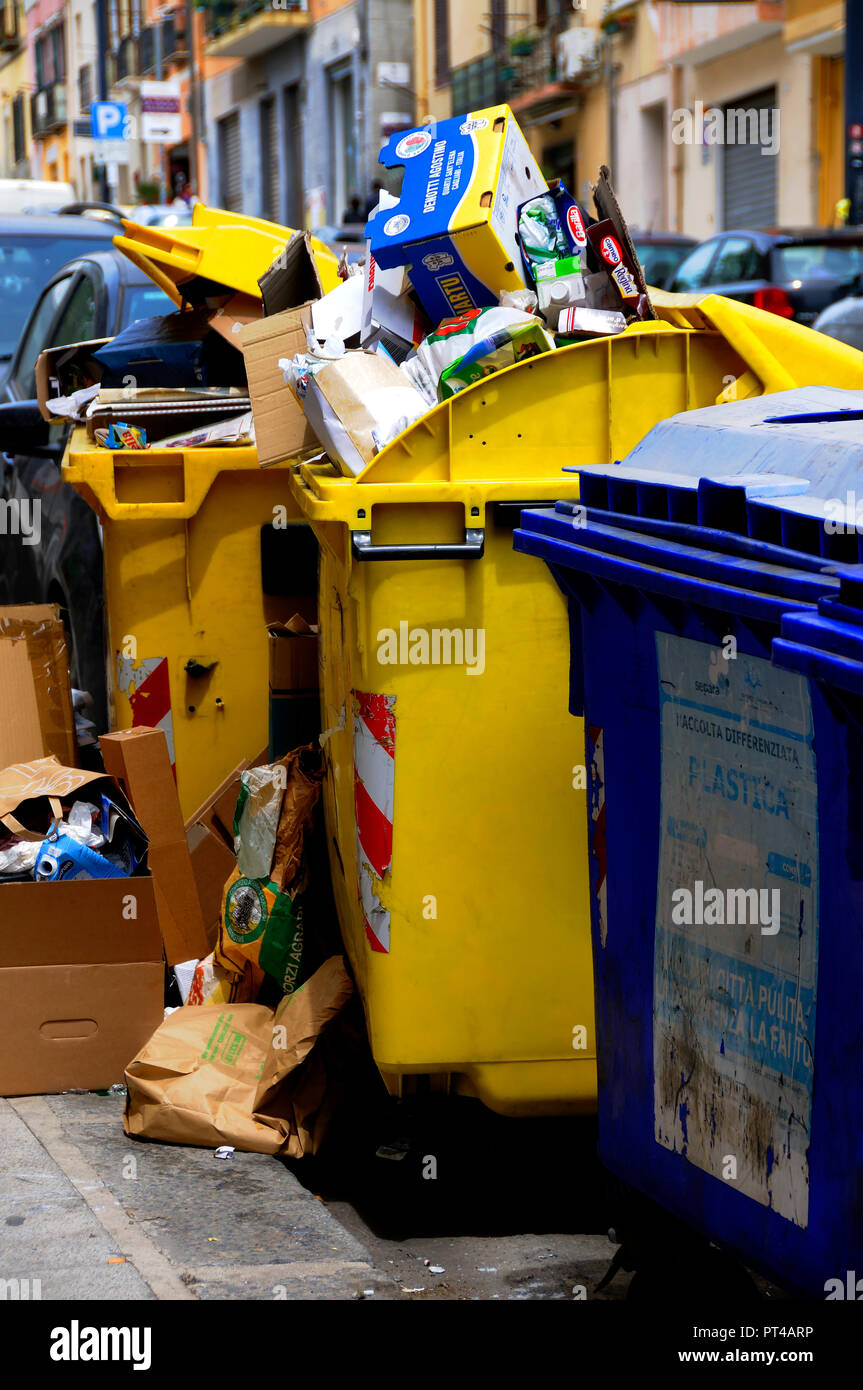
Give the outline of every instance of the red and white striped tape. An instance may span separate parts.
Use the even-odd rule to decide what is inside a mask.
[[[379,901],[375,888],[390,869],[392,860],[395,734],[394,696],[355,692],[356,708],[354,723],[354,793],[358,873],[358,890],[363,909],[366,935],[373,950],[386,953],[390,950],[390,913]]]

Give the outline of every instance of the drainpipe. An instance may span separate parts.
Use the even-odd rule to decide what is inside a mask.
[[[107,101],[107,67],[106,62],[108,45],[107,0],[96,0],[95,12],[97,33],[97,51],[96,70],[98,101]],[[101,200],[107,203],[109,195],[107,168],[102,164],[100,171]]]
[[[863,225],[863,0],[846,0],[845,7],[845,167],[846,196],[849,202],[848,224],[855,226]]]
[[[196,18],[196,10],[193,0],[186,0],[186,13],[189,53],[190,142],[189,161],[189,176],[193,193],[200,198],[198,144],[199,113],[198,108],[197,35],[195,24]]]

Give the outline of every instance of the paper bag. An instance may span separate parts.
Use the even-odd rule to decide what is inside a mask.
[[[278,1154],[296,1158],[318,1151],[328,1120],[326,1071],[316,1042],[354,992],[342,956],[330,957],[303,986],[280,1002],[275,1011],[258,1004],[227,1005],[222,1008],[183,1007],[169,1014],[125,1072],[128,1093],[124,1122],[127,1135],[213,1148],[226,1143],[244,1151]]]
[[[103,773],[86,771],[61,765],[56,756],[51,755],[25,763],[17,763],[0,770],[0,826],[10,833],[27,840],[42,840],[54,821],[62,817],[61,798],[66,799],[93,783],[102,783],[101,787],[92,789],[106,791],[125,808],[127,804],[112,780]]]

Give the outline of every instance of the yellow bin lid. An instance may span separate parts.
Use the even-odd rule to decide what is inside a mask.
[[[124,219],[124,234],[114,238],[114,245],[139,267],[179,306],[184,302],[199,303],[209,297],[239,292],[261,299],[259,280],[296,234],[294,230],[265,221],[206,207],[199,203],[194,206],[192,226],[167,228],[143,226]],[[324,292],[338,284],[337,261],[323,244],[313,239],[312,245]]]

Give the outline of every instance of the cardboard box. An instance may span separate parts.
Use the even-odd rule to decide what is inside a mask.
[[[309,624],[298,614],[286,624],[270,624],[269,631],[269,756],[272,762],[294,749],[317,739],[321,731],[318,656],[319,642],[318,629]]]
[[[104,1089],[123,1079],[123,1071],[163,1018],[164,972],[153,879],[144,876],[131,879],[91,880],[42,884],[26,882],[0,885],[0,1002],[4,1023],[4,1043],[0,1051],[0,1096],[49,1093],[72,1089]]]
[[[164,733],[157,729],[138,727],[100,737],[100,746],[106,772],[120,784],[149,840],[149,865],[153,875],[159,919],[167,962],[171,965],[206,956],[209,948]]]
[[[259,322],[245,326],[238,337],[244,355],[249,394],[252,404],[259,465],[265,467],[304,452],[319,451],[320,445],[299,401],[284,380],[278,361],[307,351],[306,333],[312,326],[311,307],[324,293],[309,233],[297,234],[260,280],[264,316]]]
[[[67,396],[84,387],[98,383],[102,378],[103,366],[94,355],[96,351],[109,343],[110,338],[75,343],[47,349],[39,354],[35,367],[35,380],[38,406],[43,419],[51,423],[57,423],[57,417],[46,408],[49,399]]]
[[[102,366],[102,381],[109,387],[122,387],[133,376],[136,388],[164,386],[168,383],[189,386],[238,386],[244,384],[245,369],[240,340],[243,327],[260,319],[260,304],[250,296],[235,295],[214,311],[203,307],[135,321],[98,351],[96,359]]]
[[[218,939],[222,897],[225,884],[236,868],[236,857],[222,835],[202,824],[198,823],[187,828],[186,837],[209,950],[214,948]]]
[[[65,629],[57,605],[28,604],[0,607],[0,768],[53,753],[64,766],[77,766],[77,748]]]
[[[525,288],[526,279],[517,237],[517,207],[547,189],[546,182],[508,105],[499,105],[392,136],[381,152],[380,162],[389,168],[405,167],[398,204],[381,211],[368,223],[372,254],[381,269],[407,264],[413,287],[434,324],[471,309],[497,304],[501,291]]]

